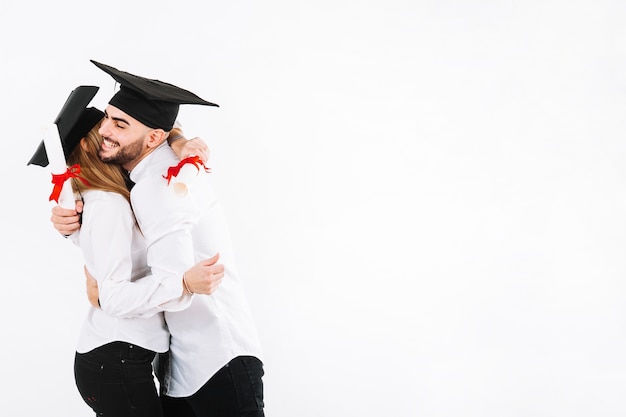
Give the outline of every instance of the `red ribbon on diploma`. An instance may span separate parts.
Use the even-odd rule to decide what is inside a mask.
[[[55,200],[58,204],[58,200],[63,186],[66,181],[71,178],[78,178],[81,182],[87,186],[91,186],[86,179],[79,177],[80,172],[80,168],[79,164],[75,164],[67,169],[65,173],[61,174],[52,174],[52,182],[54,185],[52,192],[49,198],[49,201]]]
[[[183,165],[187,164],[191,164],[195,166],[199,171],[201,165],[204,169],[206,173],[210,172],[210,169],[206,167],[201,159],[197,156],[192,156],[185,158],[178,163],[178,165],[174,166],[168,168],[167,174],[162,177],[168,180],[168,186],[172,177],[176,177],[179,173]]]

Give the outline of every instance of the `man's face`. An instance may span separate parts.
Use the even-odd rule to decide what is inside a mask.
[[[148,133],[151,129],[114,106],[109,105],[105,111],[105,117],[102,122],[98,132],[102,137],[101,147],[99,151],[99,157],[103,162],[118,164],[129,170],[133,168],[140,160],[147,148],[145,143]]]

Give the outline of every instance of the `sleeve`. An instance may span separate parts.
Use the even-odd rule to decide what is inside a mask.
[[[89,248],[91,261],[87,266],[88,270],[97,280],[99,289],[105,287],[109,281],[122,279],[130,281],[132,270],[132,250],[131,246],[132,234],[132,214],[129,206],[123,199],[101,198],[90,201],[86,208],[86,218],[88,222],[81,227],[83,241],[88,240],[88,244],[82,245]]]
[[[67,239],[72,242],[75,246],[80,247],[80,231],[81,229],[79,229],[79,230],[68,236],[66,236]],[[82,224],[81,227],[82,228]]]
[[[109,194],[104,198],[98,198],[91,200],[86,208],[85,225],[81,228],[83,235],[81,240],[85,243],[84,248],[90,252],[88,267],[89,273],[97,279],[100,301],[103,311],[113,316],[117,316],[123,312],[122,307],[132,301],[132,295],[121,291],[116,291],[116,284],[120,282],[130,282],[133,272],[133,246],[132,248],[134,220],[129,204],[120,196]]]
[[[133,189],[132,200],[136,216],[141,219],[140,228],[146,240],[148,261],[151,274],[132,282],[115,273],[99,287],[102,309],[109,314],[119,317],[147,317],[162,311],[179,311],[187,308],[195,295],[183,294],[182,279],[183,273],[194,264],[191,230],[192,222],[188,221],[196,216],[194,207],[186,205],[187,199],[177,196],[162,182],[148,180],[137,184]],[[130,250],[126,245],[126,251],[130,254]]]

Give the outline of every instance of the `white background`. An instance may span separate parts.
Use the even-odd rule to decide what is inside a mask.
[[[1,97],[5,147],[0,157],[4,206],[0,296],[2,390],[0,409],[13,415],[90,416],[74,385],[72,369],[75,342],[86,308],[80,252],[54,230],[49,221],[49,171],[26,164],[41,139],[40,127],[53,121],[70,91],[81,83],[102,87],[92,104],[103,109],[114,90],[113,80],[89,62],[91,58],[122,70],[182,86],[222,107],[182,106],[180,116],[188,136],[201,136],[212,147],[211,168],[229,217],[239,260],[266,354],[266,412],[268,417],[411,416],[441,417],[476,416],[624,416],[626,384],[626,139],[626,4],[619,0],[531,0],[527,1],[449,0],[186,1],[2,1],[0,8]]]

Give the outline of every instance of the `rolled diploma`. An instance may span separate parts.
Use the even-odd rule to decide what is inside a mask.
[[[53,124],[44,128],[44,142],[51,172],[52,174],[57,175],[64,174],[67,170],[67,166],[60,138],[58,132],[57,126]],[[63,185],[59,198],[59,205],[65,208],[74,209],[75,207],[75,200],[73,191],[71,186],[71,182],[68,180]]]
[[[189,188],[197,176],[199,172],[199,168],[193,164],[187,163],[182,166],[177,176],[171,179],[170,183],[175,193],[181,196],[185,196],[187,193]]]

